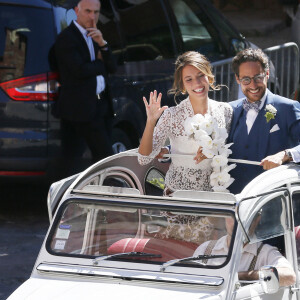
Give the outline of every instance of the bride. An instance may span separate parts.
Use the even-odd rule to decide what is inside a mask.
[[[179,56],[175,63],[175,70],[173,86],[171,91],[176,96],[180,94],[186,95],[186,99],[182,100],[176,107],[161,107],[161,93],[150,92],[149,104],[144,96],[143,100],[145,105],[147,116],[146,126],[139,147],[139,164],[145,164],[150,163],[153,158],[158,154],[169,137],[172,154],[189,154],[196,155],[192,158],[184,157],[179,158],[173,157],[165,179],[165,195],[170,195],[176,190],[190,190],[211,191],[210,178],[212,171],[209,160],[204,161],[207,157],[203,154],[198,142],[190,138],[185,131],[185,123],[187,119],[192,117],[197,114],[205,116],[207,114],[212,116],[216,121],[219,128],[226,128],[228,133],[232,117],[232,109],[229,104],[212,100],[208,98],[209,89],[220,89],[214,83],[214,76],[212,73],[211,66],[206,57],[197,52],[189,51]]]
[[[191,158],[187,157],[181,158],[172,157],[172,161],[165,178],[165,185],[164,196],[171,196],[175,190],[190,190],[211,191],[210,176],[212,173],[212,169],[210,161],[202,152],[203,148],[199,147],[199,143],[188,136],[185,129],[185,125],[188,120],[197,114],[204,116],[208,115],[215,119],[219,128],[226,128],[228,133],[232,117],[232,109],[229,104],[215,101],[208,98],[209,89],[220,89],[214,83],[214,76],[212,73],[211,66],[206,57],[197,52],[191,51],[183,54],[178,57],[175,63],[175,70],[173,86],[171,92],[176,96],[180,94],[186,95],[186,98],[174,107],[161,107],[161,99],[162,95],[156,91],[150,93],[149,102],[143,97],[147,115],[147,120],[145,129],[140,143],[138,160],[140,164],[146,164],[151,162],[154,157],[158,154],[169,137],[172,154],[192,154]],[[170,238],[183,239],[200,244],[210,238],[214,228],[219,226],[214,218],[198,217],[194,216],[187,220],[183,220],[181,216],[171,213],[165,213],[168,220],[168,226],[161,232],[157,234],[162,238]]]

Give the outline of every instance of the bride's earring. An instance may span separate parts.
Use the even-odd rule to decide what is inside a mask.
[[[182,94],[186,94],[187,91],[184,89],[182,90]]]

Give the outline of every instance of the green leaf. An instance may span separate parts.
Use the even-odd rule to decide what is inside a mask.
[[[270,112],[266,112],[265,116],[268,123],[271,119],[275,119],[275,118],[274,114]]]

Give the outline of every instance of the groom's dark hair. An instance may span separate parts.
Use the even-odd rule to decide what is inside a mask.
[[[233,71],[238,78],[239,76],[239,67],[242,63],[247,62],[260,62],[261,65],[265,73],[269,70],[269,61],[267,56],[261,49],[257,49],[249,48],[239,52],[233,59],[232,62],[232,67]]]

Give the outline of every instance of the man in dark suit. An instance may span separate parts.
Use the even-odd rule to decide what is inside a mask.
[[[234,143],[231,147],[232,153],[231,158],[257,161],[261,162],[260,166],[255,165],[237,164],[236,168],[231,171],[231,175],[235,180],[229,188],[232,193],[238,193],[255,177],[265,170],[271,169],[289,161],[300,162],[300,148],[299,144],[300,132],[300,104],[296,102],[272,93],[267,89],[267,83],[269,76],[269,66],[267,56],[259,49],[246,49],[237,54],[234,58],[232,65],[237,81],[246,97],[229,103],[233,106],[233,118],[227,143]]]
[[[113,114],[113,110],[108,88],[108,73],[113,73],[116,69],[116,63],[113,57],[108,44],[104,39],[101,32],[96,26],[99,17],[100,9],[100,4],[99,0],[80,0],[75,8],[75,12],[77,16],[77,20],[73,22],[65,29],[59,35],[54,46],[56,62],[60,78],[60,90],[57,105],[57,114],[61,118],[62,140],[63,153],[65,157],[77,157],[81,155],[81,150],[77,143],[80,137],[84,139],[91,151],[93,160],[97,161],[108,156],[113,154],[111,144],[111,126]]]

